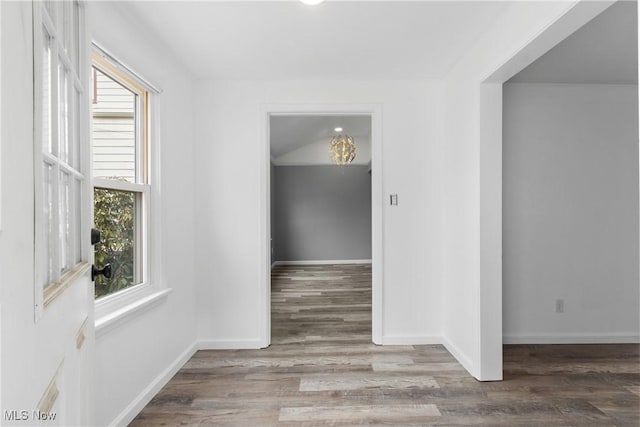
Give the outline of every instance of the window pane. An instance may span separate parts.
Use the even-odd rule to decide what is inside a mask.
[[[76,264],[82,261],[82,191],[82,181],[76,178],[75,183],[73,190],[74,196],[75,218],[73,224],[74,228],[75,242],[75,255],[74,260]]]
[[[57,14],[57,2],[54,0],[44,0],[44,4],[46,11],[50,18],[52,22],[55,22]]]
[[[96,228],[102,231],[102,242],[95,246],[95,263],[98,268],[102,268],[106,264],[112,264],[112,278],[108,280],[101,276],[95,280],[95,297],[98,298],[131,286],[141,282],[136,276],[136,193],[98,188],[94,188],[94,223]]]
[[[64,44],[64,48],[72,60],[71,53],[71,45],[72,41],[71,34],[75,31],[71,25],[71,15],[72,11],[71,9],[71,5],[69,1],[62,1],[62,11],[61,9],[62,17],[62,40]]]
[[[80,70],[80,34],[79,30],[80,26],[80,18],[79,3],[74,0],[72,8],[73,8],[72,15],[72,24],[74,29],[73,34],[73,51],[72,56],[75,66],[76,70]]]
[[[52,136],[51,132],[52,126],[52,77],[51,38],[44,31],[44,33],[42,65],[42,118],[42,148],[44,152],[52,153]]]
[[[43,238],[43,258],[45,261],[43,282],[42,286],[45,287],[52,283],[54,279],[53,274],[53,253],[52,248],[53,208],[53,185],[52,181],[53,169],[49,164],[43,164],[43,213],[44,223],[42,240]]]
[[[73,134],[71,146],[73,147],[73,155],[69,154],[72,158],[72,166],[77,170],[81,170],[81,152],[80,148],[81,144],[80,137],[81,133],[80,132],[81,112],[80,107],[82,100],[80,93],[74,89],[72,90],[73,96],[73,101],[72,106],[74,113],[72,122],[73,124]]]
[[[68,70],[61,66],[59,66],[58,71],[59,78],[58,95],[59,100],[58,115],[58,128],[59,140],[58,155],[59,159],[65,162],[69,162],[69,95],[69,75]]]
[[[136,95],[97,69],[94,74],[94,93],[92,134],[93,146],[93,176],[98,178],[119,179],[135,183],[136,173],[136,126],[135,122],[136,100]]]
[[[70,200],[70,178],[67,173],[61,172],[60,174],[59,201],[59,229],[60,251],[60,269],[61,275],[67,271],[72,267],[70,254],[71,244],[71,235]]]

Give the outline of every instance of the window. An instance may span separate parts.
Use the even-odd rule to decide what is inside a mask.
[[[34,2],[34,112],[34,148],[35,231],[35,271],[36,289],[35,296],[36,320],[42,315],[43,308],[64,291],[69,284],[89,269],[85,242],[82,235],[83,226],[82,203],[86,189],[86,163],[83,157],[85,153],[81,143],[84,133],[82,107],[85,101],[82,49],[79,42],[82,29],[82,11],[78,1],[66,2]]]
[[[112,274],[111,278],[97,276],[95,283],[95,298],[97,299],[149,282],[149,270],[148,266],[150,193],[149,176],[149,90],[133,75],[99,54],[93,56],[92,137],[92,155],[94,214],[94,227],[102,232],[102,241],[95,246],[95,264],[99,269],[110,263]]]

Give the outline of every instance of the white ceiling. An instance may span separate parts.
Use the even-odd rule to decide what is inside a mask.
[[[638,84],[637,2],[628,0],[617,2],[595,18],[512,78],[510,82],[600,84]]]
[[[286,153],[320,140],[327,140],[327,145],[331,137],[340,133],[347,134],[357,140],[360,137],[370,139],[371,135],[371,116],[341,115],[321,115],[309,116],[297,115],[293,116],[281,115],[271,116],[270,123],[270,133],[271,155],[274,159]],[[343,132],[337,132],[333,129],[339,126],[343,128]]]
[[[308,6],[296,1],[135,1],[121,3],[122,10],[147,29],[151,36],[165,43],[171,52],[199,78],[224,79],[358,79],[407,79],[443,77],[456,61],[510,4],[505,1],[352,1],[329,0],[317,6]]]
[[[124,1],[117,5],[153,38],[167,46],[169,54],[185,65],[199,79],[274,79],[278,80],[387,79],[442,78],[509,5],[511,1],[443,1],[421,0],[406,1],[328,0],[319,6],[307,6],[296,0],[226,1],[153,1]],[[637,17],[635,1],[619,1],[513,78],[513,82],[589,83],[637,83]],[[338,116],[274,116],[271,122],[271,153],[274,158],[321,139],[329,139],[340,124],[349,135],[370,137],[370,117]]]

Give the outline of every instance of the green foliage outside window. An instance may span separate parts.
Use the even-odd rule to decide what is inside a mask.
[[[128,287],[134,284],[135,274],[135,194],[131,192],[94,188],[94,227],[102,232],[101,242],[95,245],[95,265],[100,269],[106,264],[112,264],[112,279],[107,279],[101,275],[95,279],[95,299],[107,295]]]

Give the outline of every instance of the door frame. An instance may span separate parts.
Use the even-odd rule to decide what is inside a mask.
[[[372,343],[381,345],[384,321],[383,316],[384,303],[383,299],[384,279],[383,271],[384,209],[382,130],[382,109],[380,104],[266,104],[261,106],[260,119],[262,124],[261,141],[261,177],[260,224],[259,228],[261,245],[260,252],[260,288],[259,305],[261,323],[260,338],[260,348],[268,347],[271,343],[271,231],[270,196],[271,192],[270,171],[270,117],[280,115],[367,115],[371,117],[372,223]]]

